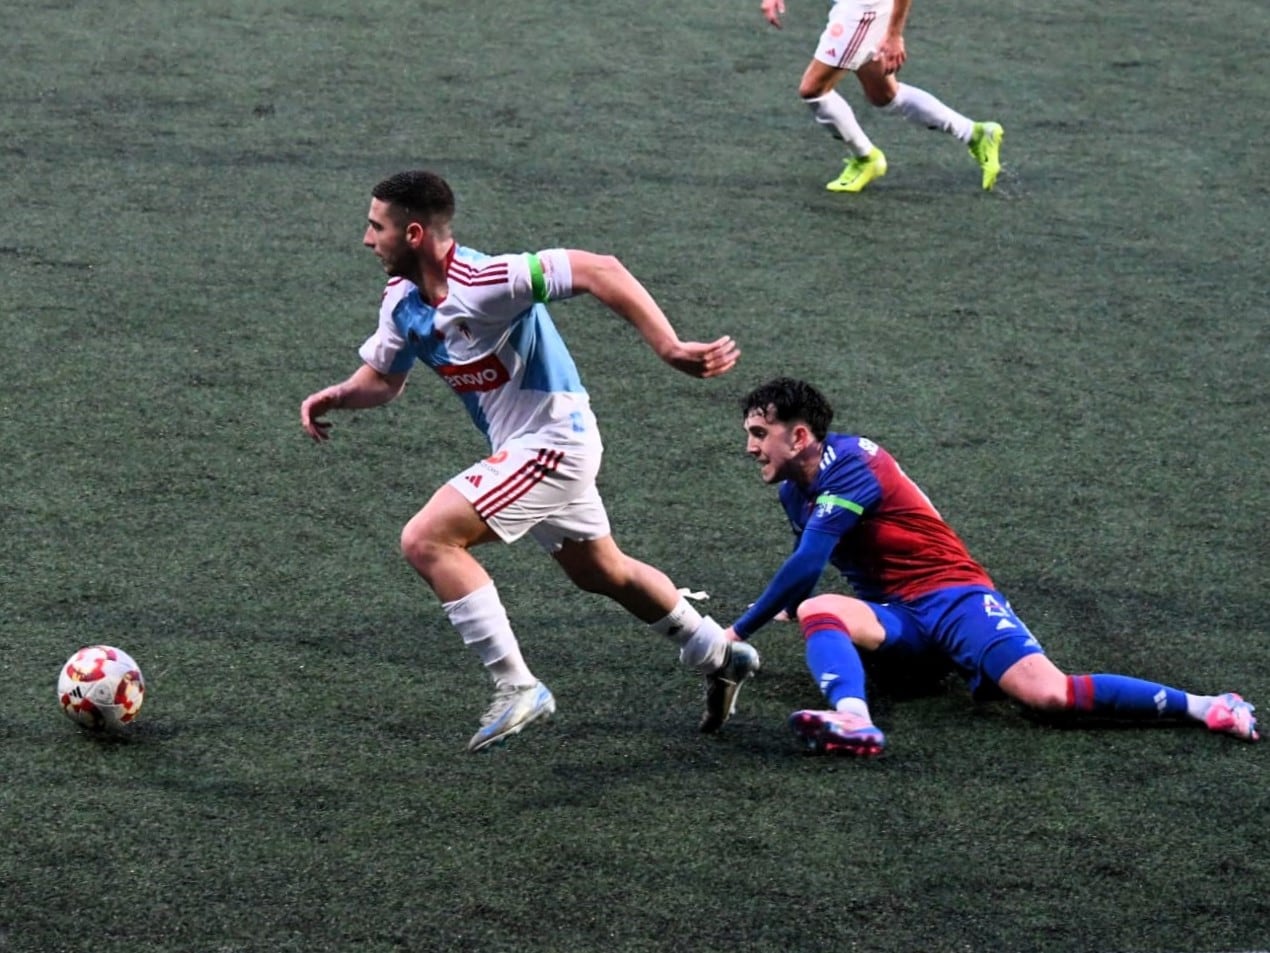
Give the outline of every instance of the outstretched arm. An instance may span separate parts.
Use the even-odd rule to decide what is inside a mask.
[[[314,440],[323,441],[329,438],[330,423],[322,419],[332,409],[364,409],[382,405],[396,398],[404,388],[407,374],[383,374],[368,365],[364,364],[345,381],[312,394],[303,401],[300,411],[301,426]]]
[[[727,631],[746,640],[758,629],[774,618],[783,610],[792,610],[812,593],[840,537],[836,534],[813,531],[804,531],[795,550],[777,572],[762,594]]]
[[[762,0],[761,7],[763,14],[770,24],[778,28],[781,28],[781,17],[786,11],[785,3],[781,0]]]
[[[574,293],[590,293],[633,326],[662,360],[683,373],[700,378],[714,377],[727,372],[736,364],[740,354],[739,348],[730,337],[725,336],[708,343],[681,341],[665,314],[647,290],[616,257],[569,249],[568,254]]]

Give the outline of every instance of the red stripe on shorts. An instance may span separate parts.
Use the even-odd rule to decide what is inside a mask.
[[[843,55],[838,61],[840,67],[850,62],[860,47],[870,27],[876,16],[874,12],[870,11],[862,14],[860,19]]]
[[[492,488],[485,494],[477,499],[473,504],[479,516],[486,520],[522,497],[531,490],[550,473],[555,471],[564,455],[563,451],[540,448],[535,459],[524,464],[507,479]]]

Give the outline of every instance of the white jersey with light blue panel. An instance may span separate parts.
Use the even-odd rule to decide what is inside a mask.
[[[473,421],[495,449],[518,436],[536,432],[571,441],[598,442],[598,428],[577,368],[544,303],[573,296],[572,275],[565,249],[492,256],[455,244],[447,261],[448,295],[436,304],[425,302],[418,286],[400,277],[390,281],[382,297],[378,328],[358,350],[362,360],[380,373],[405,373],[420,359],[435,371],[462,401]]]

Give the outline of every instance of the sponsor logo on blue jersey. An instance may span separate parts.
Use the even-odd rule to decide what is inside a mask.
[[[446,364],[438,365],[435,369],[452,389],[458,393],[485,392],[497,389],[510,380],[510,376],[506,368],[496,355],[489,355],[477,361],[462,365]]]

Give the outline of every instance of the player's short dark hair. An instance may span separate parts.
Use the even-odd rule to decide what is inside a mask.
[[[377,184],[372,190],[373,197],[391,206],[396,213],[408,220],[416,220],[426,225],[451,221],[455,210],[455,199],[451,188],[441,176],[427,170],[411,170],[395,174]]]
[[[832,407],[823,394],[808,382],[781,376],[756,388],[743,398],[741,405],[743,417],[756,413],[785,424],[797,421],[805,422],[817,440],[823,440],[829,431],[834,412]]]

